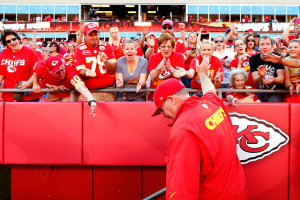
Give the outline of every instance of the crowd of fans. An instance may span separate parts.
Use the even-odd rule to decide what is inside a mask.
[[[31,42],[26,38],[21,39],[15,31],[8,29],[2,30],[1,37],[3,45],[1,54],[0,81],[3,81],[3,88],[33,88],[34,92],[26,93],[12,93],[6,92],[2,94],[2,100],[7,101],[38,101],[42,97],[41,88],[51,88],[57,90],[70,90],[75,88],[93,107],[91,114],[95,113],[94,101],[141,101],[152,100],[152,95],[147,95],[139,90],[143,88],[155,88],[164,81],[170,78],[175,78],[182,81],[187,88],[201,89],[200,79],[195,69],[196,64],[201,64],[204,57],[208,57],[210,62],[210,68],[207,75],[216,88],[243,89],[259,88],[261,92],[256,94],[247,92],[243,93],[231,92],[226,94],[223,98],[235,105],[236,102],[300,102],[299,92],[300,88],[300,65],[283,65],[287,59],[294,60],[300,60],[300,42],[299,38],[300,30],[300,24],[296,24],[292,19],[287,29],[283,32],[282,43],[267,36],[262,36],[250,29],[243,34],[237,32],[233,23],[225,33],[225,38],[221,35],[214,37],[213,41],[201,40],[201,28],[198,33],[192,31],[186,36],[185,23],[179,23],[181,34],[180,38],[175,38],[173,30],[173,23],[170,19],[162,21],[162,34],[158,36],[151,34],[145,29],[141,38],[120,38],[118,27],[111,27],[110,32],[109,42],[100,41],[100,29],[94,23],[81,24],[77,37],[77,41],[59,41],[44,42],[39,46],[34,38]],[[115,88],[134,88],[137,93],[90,93],[88,89]],[[70,95],[66,93],[48,93],[48,101],[70,101]],[[264,89],[285,89],[290,90],[290,94],[264,93]],[[293,25],[295,29],[295,35],[290,35],[290,29]],[[79,94],[74,99],[79,100]]]

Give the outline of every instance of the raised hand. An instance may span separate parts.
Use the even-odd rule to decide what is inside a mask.
[[[267,65],[260,65],[257,69],[258,72],[260,76],[264,77],[267,71],[266,66]]]
[[[86,68],[85,71],[86,69],[86,76],[89,77],[95,77],[96,75],[96,73],[91,71],[91,70]]]

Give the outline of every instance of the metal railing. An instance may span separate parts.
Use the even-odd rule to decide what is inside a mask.
[[[222,93],[234,93],[232,92],[241,93],[279,93],[281,94],[290,93],[289,90],[275,90],[255,89],[227,89],[221,88],[223,89],[216,89],[217,93],[220,98],[222,98]],[[102,89],[94,89],[89,91],[92,92],[130,92],[134,93],[137,91],[134,89],[114,88],[104,88]],[[41,89],[42,92],[58,92],[62,93],[69,92],[70,94],[70,101],[73,102],[74,100],[74,93],[78,91],[74,90],[61,90],[45,89]],[[22,89],[24,90],[16,89],[6,89],[2,88],[4,89],[0,89],[0,92],[33,92],[33,89]],[[154,92],[155,90],[156,89],[149,88],[147,89],[141,89],[140,92]],[[189,92],[194,93],[201,92],[201,90],[195,89],[188,89]],[[296,93],[296,90],[294,90],[294,93]]]
[[[157,197],[162,194],[166,192],[166,187],[154,193],[143,199],[141,200],[150,200],[156,197]]]

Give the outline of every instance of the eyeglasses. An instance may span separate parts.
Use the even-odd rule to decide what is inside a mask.
[[[248,39],[247,42],[255,42],[255,40],[253,39]]]
[[[54,45],[49,46],[52,47],[56,47],[56,45],[52,44]]]
[[[44,50],[44,52],[52,53],[52,51],[50,50]]]
[[[17,37],[13,38],[10,40],[6,40],[7,45],[8,44],[12,42],[14,42],[18,39],[16,38]]]
[[[160,46],[161,49],[172,49],[174,47],[170,46]]]
[[[214,41],[217,45],[217,43],[223,43],[225,41],[223,40],[216,40]]]
[[[163,107],[166,101],[166,99],[162,104],[158,110],[158,114],[164,113],[163,112]]]
[[[164,26],[163,28],[164,30],[168,29],[171,30],[173,28],[170,26]]]

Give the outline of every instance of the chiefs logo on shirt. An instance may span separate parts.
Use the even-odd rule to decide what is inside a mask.
[[[7,71],[12,73],[15,72],[16,72],[16,67],[11,65],[7,66]]]
[[[170,71],[166,69],[166,67],[162,68],[164,69],[161,69],[159,76],[159,79],[164,79],[171,75]]]
[[[102,51],[106,50],[105,49],[105,47],[103,46],[99,46],[99,50]]]

